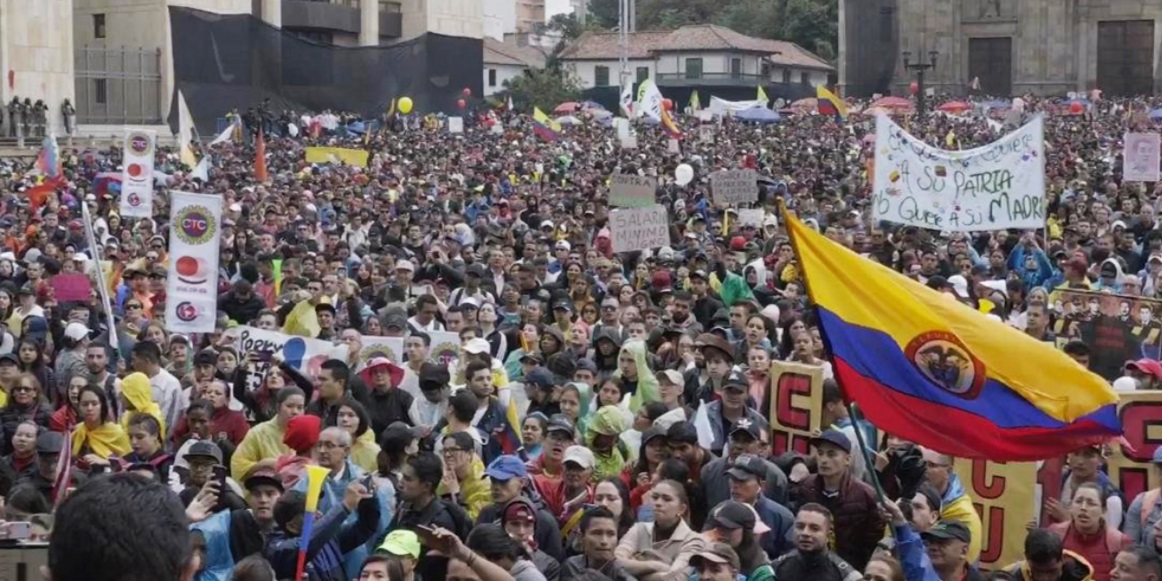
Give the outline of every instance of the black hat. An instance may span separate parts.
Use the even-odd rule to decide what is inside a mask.
[[[750,454],[740,454],[734,462],[731,468],[727,470],[727,475],[734,479],[743,481],[747,480],[756,479],[765,481],[768,477],[766,462],[757,456]]]
[[[727,375],[723,382],[723,390],[732,389],[743,391],[749,390],[749,385],[745,376],[737,371],[733,371]]]
[[[544,368],[538,367],[533,369],[525,375],[525,383],[531,385],[542,388],[551,388],[554,384],[554,380],[552,374]]]
[[[691,280],[696,279],[700,279],[704,281],[708,280],[708,275],[704,270],[698,269],[690,273],[689,277]]]
[[[522,354],[519,360],[522,363],[529,362],[534,364],[539,365],[543,363],[543,356],[538,352],[527,352]]]
[[[36,451],[40,454],[59,454],[63,448],[64,444],[64,437],[61,433],[52,431],[45,431],[38,435],[36,442]]]
[[[190,447],[185,456],[186,460],[197,457],[213,459],[217,463],[222,463],[222,452],[218,445],[208,441],[196,441]]]
[[[834,429],[829,429],[824,431],[819,435],[810,439],[809,445],[814,446],[825,443],[838,447],[847,453],[851,453],[851,441],[845,434],[838,430]]]
[[[421,367],[419,374],[419,386],[422,391],[436,391],[449,385],[451,379],[447,367],[432,363],[425,362]]]
[[[305,492],[298,490],[291,490],[284,493],[277,501],[273,510],[275,523],[281,528],[285,529],[286,525],[292,521],[298,516],[305,512],[306,496]]]
[[[335,306],[329,303],[320,303],[315,306],[315,312],[320,313],[325,311],[329,311],[332,315],[336,315],[337,313]]]
[[[745,417],[734,424],[728,435],[731,439],[740,434],[749,436],[752,440],[757,441],[761,439],[760,427],[757,422]]]
[[[564,432],[568,434],[570,439],[575,438],[575,428],[569,421],[562,416],[554,415],[550,420],[546,428],[546,434],[554,432]]]
[[[0,363],[7,362],[11,363],[15,365],[19,366],[19,360],[15,353],[7,353],[0,356]]]
[[[567,299],[561,299],[556,301],[553,305],[553,310],[562,309],[571,312],[573,311],[573,306],[571,302]]]
[[[641,444],[645,445],[654,439],[659,438],[667,439],[667,435],[665,431],[655,425],[642,432],[641,440]]]
[[[707,520],[710,527],[731,530],[738,529],[751,530],[755,529],[756,521],[756,513],[750,508],[737,501],[729,500],[721,503],[714,509]]]
[[[971,534],[967,527],[960,521],[943,519],[939,521],[927,531],[921,533],[921,537],[926,541],[931,540],[958,540],[965,543],[971,543]]]
[[[575,365],[575,371],[584,370],[588,371],[592,373],[597,374],[598,370],[594,361],[587,358],[584,358],[576,360]]]
[[[194,362],[195,366],[204,365],[217,365],[218,353],[211,349],[205,349],[198,352]]]

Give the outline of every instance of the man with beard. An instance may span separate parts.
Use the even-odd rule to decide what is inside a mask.
[[[814,581],[859,581],[863,578],[862,574],[829,549],[829,544],[834,523],[831,512],[821,505],[814,503],[807,503],[800,508],[794,524],[795,550],[781,556],[772,563],[776,579],[810,579]]]

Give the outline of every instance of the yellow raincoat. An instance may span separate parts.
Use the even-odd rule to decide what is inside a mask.
[[[231,475],[237,482],[242,482],[247,474],[255,464],[264,459],[275,459],[283,455],[295,454],[292,450],[283,443],[284,433],[284,428],[279,425],[277,417],[255,426],[250,430],[235,451],[231,459]]]
[[[150,415],[156,419],[160,427],[159,439],[164,442],[166,435],[166,424],[159,406],[152,398],[152,390],[147,376],[143,373],[138,372],[127,375],[122,381],[122,396],[134,409],[125,411],[121,416],[120,423],[125,432],[128,432],[129,422],[135,412]]]

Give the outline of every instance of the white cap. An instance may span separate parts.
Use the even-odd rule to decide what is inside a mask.
[[[549,220],[544,220],[540,225],[540,229],[549,228],[553,228],[554,226],[553,222]]]
[[[561,241],[556,242],[555,247],[558,251],[559,250],[571,251],[571,246],[569,242],[564,240],[559,240]]]
[[[411,261],[405,259],[396,262],[396,270],[405,270],[411,272],[415,272],[415,268]]]
[[[466,353],[473,354],[481,354],[490,352],[490,345],[487,340],[480,338],[476,338],[469,341],[463,348]]]
[[[462,307],[467,306],[471,306],[477,308],[481,307],[479,301],[474,297],[466,297],[461,300],[458,306]]]
[[[1006,281],[1000,280],[989,280],[987,281],[983,281],[979,284],[995,292],[999,292],[1007,298],[1008,294],[1007,285]]]
[[[595,467],[595,456],[591,450],[583,446],[578,445],[574,445],[567,448],[564,453],[563,464],[571,462],[578,464],[584,469],[591,469]]]
[[[84,262],[90,258],[86,254],[82,253],[76,253],[72,258],[73,261]]]
[[[76,322],[72,322],[67,325],[64,332],[64,336],[75,341],[80,341],[88,337],[89,329],[84,325]]]
[[[957,296],[963,299],[969,298],[968,287],[967,281],[963,275],[954,275],[947,278],[948,283],[952,285],[954,291]]]

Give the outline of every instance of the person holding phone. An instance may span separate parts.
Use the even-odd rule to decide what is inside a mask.
[[[374,495],[359,482],[352,482],[345,489],[341,503],[332,507],[316,521],[310,539],[301,538],[305,511],[306,493],[294,489],[284,494],[274,506],[274,517],[277,528],[271,535],[265,554],[279,578],[293,578],[301,545],[307,543],[307,571],[312,581],[346,581],[354,576],[345,574],[343,564],[346,556],[373,538],[380,521],[380,506]],[[346,523],[348,515],[357,514],[354,522]]]

